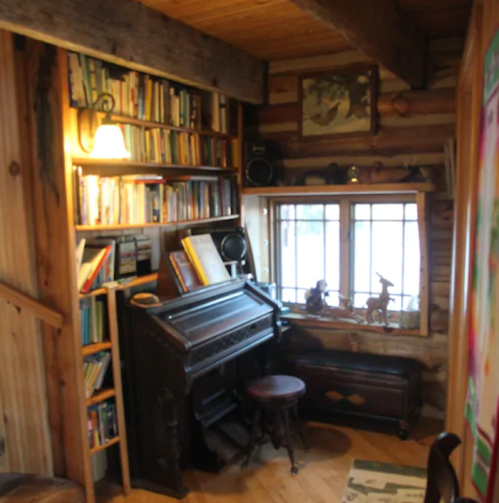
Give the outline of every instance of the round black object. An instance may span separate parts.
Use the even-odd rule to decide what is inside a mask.
[[[270,161],[264,158],[260,157],[256,157],[249,161],[246,167],[246,177],[249,183],[254,186],[265,186],[269,185],[272,181],[274,173],[273,167]]]
[[[223,258],[227,261],[240,261],[244,259],[246,254],[247,248],[245,237],[240,234],[234,233],[228,233],[222,240],[220,244],[220,252]]]

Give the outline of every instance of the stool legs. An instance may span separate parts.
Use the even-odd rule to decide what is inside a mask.
[[[292,443],[290,428],[289,419],[289,409],[281,411],[282,417],[284,423],[284,427],[286,439],[286,446],[291,463],[292,467],[291,468],[291,474],[298,474],[298,469],[295,464],[293,444]]]
[[[308,445],[305,439],[302,423],[301,423],[298,412],[297,405],[296,405],[292,407],[292,411],[296,425],[297,429],[305,450],[308,450]]]
[[[251,435],[249,444],[247,450],[247,455],[246,459],[243,464],[243,467],[247,467],[256,444],[258,432],[258,428],[261,414],[261,409],[255,408]]]

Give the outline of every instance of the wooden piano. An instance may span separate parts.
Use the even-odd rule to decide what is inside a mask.
[[[162,303],[159,307],[143,308],[134,306],[127,302],[120,323],[121,350],[124,363],[123,376],[132,486],[183,498],[188,492],[182,481],[183,470],[189,466],[216,471],[222,468],[227,461],[217,441],[217,435],[227,442],[227,434],[220,430],[220,424],[229,414],[236,415],[240,410],[245,381],[265,371],[267,353],[270,345],[279,338],[279,303],[249,282],[242,280],[210,286]]]

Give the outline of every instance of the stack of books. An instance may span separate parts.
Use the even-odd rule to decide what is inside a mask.
[[[206,116],[206,126],[217,132],[227,133],[229,128],[228,105],[227,97],[219,93],[208,93],[211,98],[202,100],[201,92],[187,89],[164,79],[152,77],[141,73],[112,65],[81,54],[68,52],[68,58],[71,106],[78,108],[92,108],[101,93],[110,93],[115,99],[115,114],[186,128],[201,129],[201,114]]]
[[[197,180],[170,182],[161,177],[153,176],[143,177],[139,176],[105,177],[94,175],[77,176],[74,182],[77,186],[77,198],[75,206],[75,221],[82,225],[131,225],[153,223],[171,223],[188,220],[203,219],[234,215],[238,206],[236,186],[230,178],[222,177],[218,178],[214,177]]]
[[[123,130],[125,141],[127,148],[131,154],[131,160],[143,162],[166,164],[173,164],[190,165],[195,166],[200,164],[199,145],[199,137],[190,133],[173,131],[157,128],[147,128],[126,124],[121,126]],[[212,166],[227,167],[219,163]]]
[[[80,309],[81,337],[83,346],[90,344],[100,343],[106,341],[107,333],[106,327],[105,304],[104,300],[94,297],[83,299],[80,300]]]
[[[104,445],[118,435],[116,408],[114,402],[104,402],[97,405],[89,407],[87,411],[87,415],[88,435],[90,447],[91,448]]]
[[[95,391],[101,389],[107,369],[108,369],[111,358],[111,354],[108,352],[100,352],[93,355],[87,356],[84,359],[84,378],[85,394],[87,399],[91,397]]]
[[[99,240],[87,241],[83,238],[79,243],[77,249],[77,287],[79,292],[86,293],[114,280],[114,267],[115,245],[113,240]],[[89,209],[92,216],[98,211],[90,204]]]
[[[223,262],[210,234],[202,234],[204,235],[188,236],[182,240],[182,245],[185,251],[177,251],[169,253],[169,265],[178,288],[183,293],[190,292],[204,286],[231,280],[231,278]]]

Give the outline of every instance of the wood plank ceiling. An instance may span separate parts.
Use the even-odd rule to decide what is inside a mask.
[[[339,34],[332,31],[287,0],[139,0],[140,2],[169,16],[265,60],[276,60],[340,52],[352,48]],[[411,14],[429,39],[435,39],[451,37],[464,37],[472,0],[398,0],[400,5]]]

